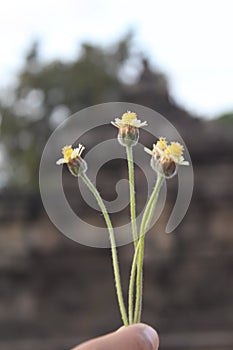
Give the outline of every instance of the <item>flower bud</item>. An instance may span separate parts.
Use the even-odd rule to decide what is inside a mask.
[[[115,118],[115,122],[110,122],[116,127],[119,129],[118,138],[119,143],[123,146],[133,146],[137,144],[139,137],[139,128],[147,125],[147,121],[141,122],[141,120],[137,119],[137,114],[133,112],[128,111],[122,115],[121,119],[117,118]]]
[[[147,153],[151,155],[151,162],[150,162],[152,169],[161,175],[168,179],[169,179],[176,175],[177,173],[178,166],[183,165],[189,165],[188,161],[184,161],[183,153],[184,147],[177,142],[172,142],[168,145],[166,138],[160,137],[156,144],[153,145],[153,149],[143,148]]]
[[[137,144],[139,137],[139,133],[138,128],[130,125],[124,125],[126,126],[122,126],[119,128],[118,139],[119,143],[123,146],[133,146]]]
[[[80,144],[79,143],[79,147],[73,149],[71,145],[63,147],[62,151],[63,157],[56,162],[57,165],[67,164],[67,166],[72,175],[77,177],[78,176],[86,172],[87,168],[87,164],[85,160],[81,158],[81,155],[85,147]]]
[[[87,164],[85,160],[81,158],[77,158],[72,160],[67,164],[68,168],[72,175],[77,177],[78,176],[82,173],[85,173],[87,170]]]
[[[152,169],[166,178],[169,179],[176,175],[177,171],[177,166],[174,161],[164,159],[163,161],[160,156],[158,159],[157,157],[157,159],[153,157],[151,159],[151,165]]]

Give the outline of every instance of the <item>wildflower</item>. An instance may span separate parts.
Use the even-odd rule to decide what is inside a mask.
[[[129,111],[128,111],[122,115],[121,119],[119,118],[115,118],[115,122],[111,122],[113,125],[119,129],[118,138],[119,143],[124,146],[133,146],[137,144],[139,136],[139,128],[148,125],[146,121],[142,122],[138,119],[137,118],[137,114],[133,112]]]
[[[156,145],[159,150],[164,151],[167,147],[167,143],[166,138],[162,137],[160,137],[159,140],[158,140]]]
[[[83,145],[79,144],[78,148],[74,148],[70,145],[68,146],[64,146],[62,149],[63,158],[61,158],[55,163],[58,165],[67,164],[68,167],[73,176],[78,176],[81,172],[85,172],[87,169],[87,165],[85,161],[81,157],[82,152],[85,148]]]
[[[152,155],[151,162],[151,166],[154,170],[162,175],[166,178],[170,178],[176,175],[178,165],[189,165],[189,162],[184,160],[183,154],[184,148],[180,143],[176,142],[172,142],[168,145],[165,138],[160,137],[156,144],[153,145],[153,149],[151,150],[147,148],[144,149],[146,152]]]

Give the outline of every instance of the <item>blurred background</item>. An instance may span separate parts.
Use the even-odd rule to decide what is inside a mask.
[[[188,147],[193,163],[195,180],[193,198],[187,214],[173,235],[165,235],[165,226],[176,197],[177,179],[170,180],[167,205],[159,221],[148,234],[145,259],[145,277],[143,321],[152,325],[159,331],[162,349],[195,349],[210,350],[233,349],[233,252],[233,197],[232,184],[233,166],[232,162],[233,140],[233,98],[232,1],[173,0],[136,2],[119,0],[114,3],[103,0],[97,1],[71,0],[30,2],[26,0],[18,2],[9,0],[1,4],[0,25],[1,48],[0,65],[0,299],[0,349],[7,350],[52,350],[67,349],[84,340],[116,329],[121,323],[115,295],[109,250],[89,248],[73,242],[59,233],[49,220],[40,200],[38,177],[40,157],[48,137],[59,124],[73,113],[92,105],[105,102],[126,101],[144,105],[161,113],[176,127]],[[104,169],[98,183],[106,198],[110,198],[115,184],[104,185],[111,174],[121,167],[119,174],[126,176],[126,162],[121,162]],[[132,249],[131,245],[119,248],[124,291],[126,296]],[[140,172],[136,168],[137,182],[140,186]]]

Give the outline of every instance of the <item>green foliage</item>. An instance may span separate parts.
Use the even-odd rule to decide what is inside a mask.
[[[229,113],[226,113],[220,116],[216,119],[217,121],[228,125],[233,125],[233,112]]]
[[[7,185],[16,186],[38,187],[38,171],[40,156],[47,139],[57,124],[73,113],[88,106],[109,101],[116,101],[120,99],[122,84],[119,79],[119,72],[130,56],[131,35],[127,35],[126,38],[107,50],[90,44],[83,44],[78,58],[69,62],[62,62],[58,60],[51,62],[42,62],[40,59],[38,43],[34,43],[26,56],[24,65],[18,76],[17,86],[2,99],[0,106],[0,113],[2,117],[0,146],[4,149],[5,167],[9,181]],[[9,103],[9,94],[13,95],[13,102]]]

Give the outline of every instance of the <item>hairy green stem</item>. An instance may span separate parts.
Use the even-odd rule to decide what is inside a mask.
[[[161,187],[163,180],[163,176],[158,174],[156,184],[149,200],[145,209],[140,227],[139,246],[138,258],[137,263],[138,266],[136,282],[136,300],[135,304],[134,323],[138,323],[141,319],[142,299],[143,276],[143,269],[144,249],[145,233],[149,226],[153,216],[154,210],[151,209],[155,207],[157,200],[159,191]]]
[[[132,146],[126,146],[127,159],[128,163],[129,182],[130,194],[130,208],[131,218],[132,232],[134,243],[135,250],[136,248],[138,240],[137,228],[136,221],[136,213],[135,194],[135,189],[134,174],[134,170],[133,155]]]
[[[123,322],[123,323],[126,327],[128,324],[128,319],[124,302],[121,284],[120,274],[118,261],[117,254],[115,239],[114,233],[111,221],[109,215],[101,197],[97,189],[96,188],[85,173],[81,173],[80,176],[94,196],[103,214],[109,233],[109,237],[110,239],[112,256],[113,268],[115,280],[116,291],[119,305],[121,315]]]
[[[138,256],[139,250],[139,243],[138,243],[135,250],[133,260],[131,269],[129,286],[128,299],[128,307],[129,319],[129,323],[130,325],[133,324],[133,307],[134,295],[135,277],[136,273]]]

